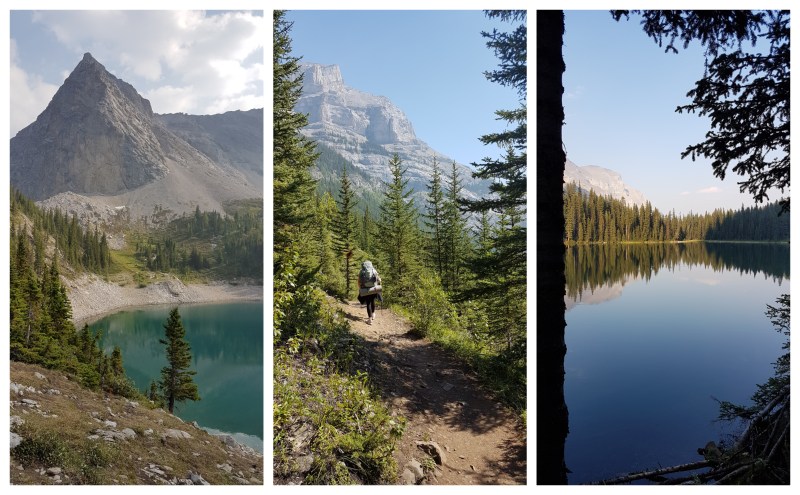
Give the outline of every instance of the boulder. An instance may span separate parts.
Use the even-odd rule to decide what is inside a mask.
[[[11,431],[10,436],[10,448],[12,449],[18,446],[23,440],[23,438],[19,435]]]
[[[443,465],[446,461],[446,456],[444,450],[436,442],[430,441],[426,442],[422,441],[415,442],[419,449],[431,456],[438,465]]]
[[[416,459],[412,458],[405,466],[405,469],[409,471],[414,475],[415,479],[415,483],[419,481],[424,478],[424,472],[420,463]]]
[[[192,438],[192,436],[187,432],[181,430],[173,429],[166,429],[161,437],[165,439],[168,438],[183,439]]]

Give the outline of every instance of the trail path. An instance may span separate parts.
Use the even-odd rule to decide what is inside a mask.
[[[374,323],[366,324],[366,309],[355,302],[339,303],[351,324],[352,330],[366,340],[373,364],[381,371],[376,378],[381,386],[384,399],[391,409],[407,419],[407,427],[395,453],[400,475],[411,459],[421,461],[427,456],[416,444],[421,441],[433,441],[440,446],[445,458],[425,483],[446,485],[489,484],[526,484],[526,432],[518,416],[490,396],[464,367],[428,341],[411,335],[409,322],[387,309],[378,309]]]

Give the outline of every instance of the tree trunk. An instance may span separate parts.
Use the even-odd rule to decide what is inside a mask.
[[[562,127],[564,116],[562,101],[563,90],[562,77],[565,68],[562,53],[564,26],[564,11],[537,11],[537,287],[537,484],[567,484],[567,473],[564,456],[564,447],[568,430],[568,410],[564,399],[565,315],[565,289],[563,187],[565,156],[562,146]]]

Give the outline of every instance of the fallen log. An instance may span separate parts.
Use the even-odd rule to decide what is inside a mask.
[[[633,473],[620,477],[589,483],[592,485],[600,485],[623,484],[642,479],[646,479],[672,473],[687,471],[709,467],[713,465],[710,461],[704,460],[701,461],[652,470]]]

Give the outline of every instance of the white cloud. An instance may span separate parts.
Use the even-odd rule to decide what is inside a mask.
[[[11,38],[10,94],[13,95],[11,103],[10,120],[10,137],[16,136],[17,132],[31,123],[45,108],[57,90],[58,86],[44,82],[41,78],[35,75],[26,73],[18,64],[19,63],[15,40]]]
[[[721,192],[721,188],[720,188],[716,186],[709,186],[711,187],[704,188],[697,191],[697,193],[703,194],[716,193]]]
[[[681,196],[686,196],[690,195],[690,192],[688,191],[684,191],[678,194]]]
[[[263,100],[263,52],[268,28],[264,18],[248,12],[227,13],[212,15],[198,11],[43,11],[34,14],[34,21],[48,28],[59,41],[76,54],[76,64],[84,52],[89,52],[117,76],[133,84],[152,104],[154,112],[163,113],[181,111],[189,113],[206,113],[209,108],[239,109],[234,105]]]
[[[183,87],[175,87],[167,85],[159,87],[153,90],[146,92],[142,95],[151,102],[151,107],[158,109],[156,113],[176,113],[180,112],[187,113],[192,113],[196,105],[195,99],[192,97],[193,91],[191,86]]]

